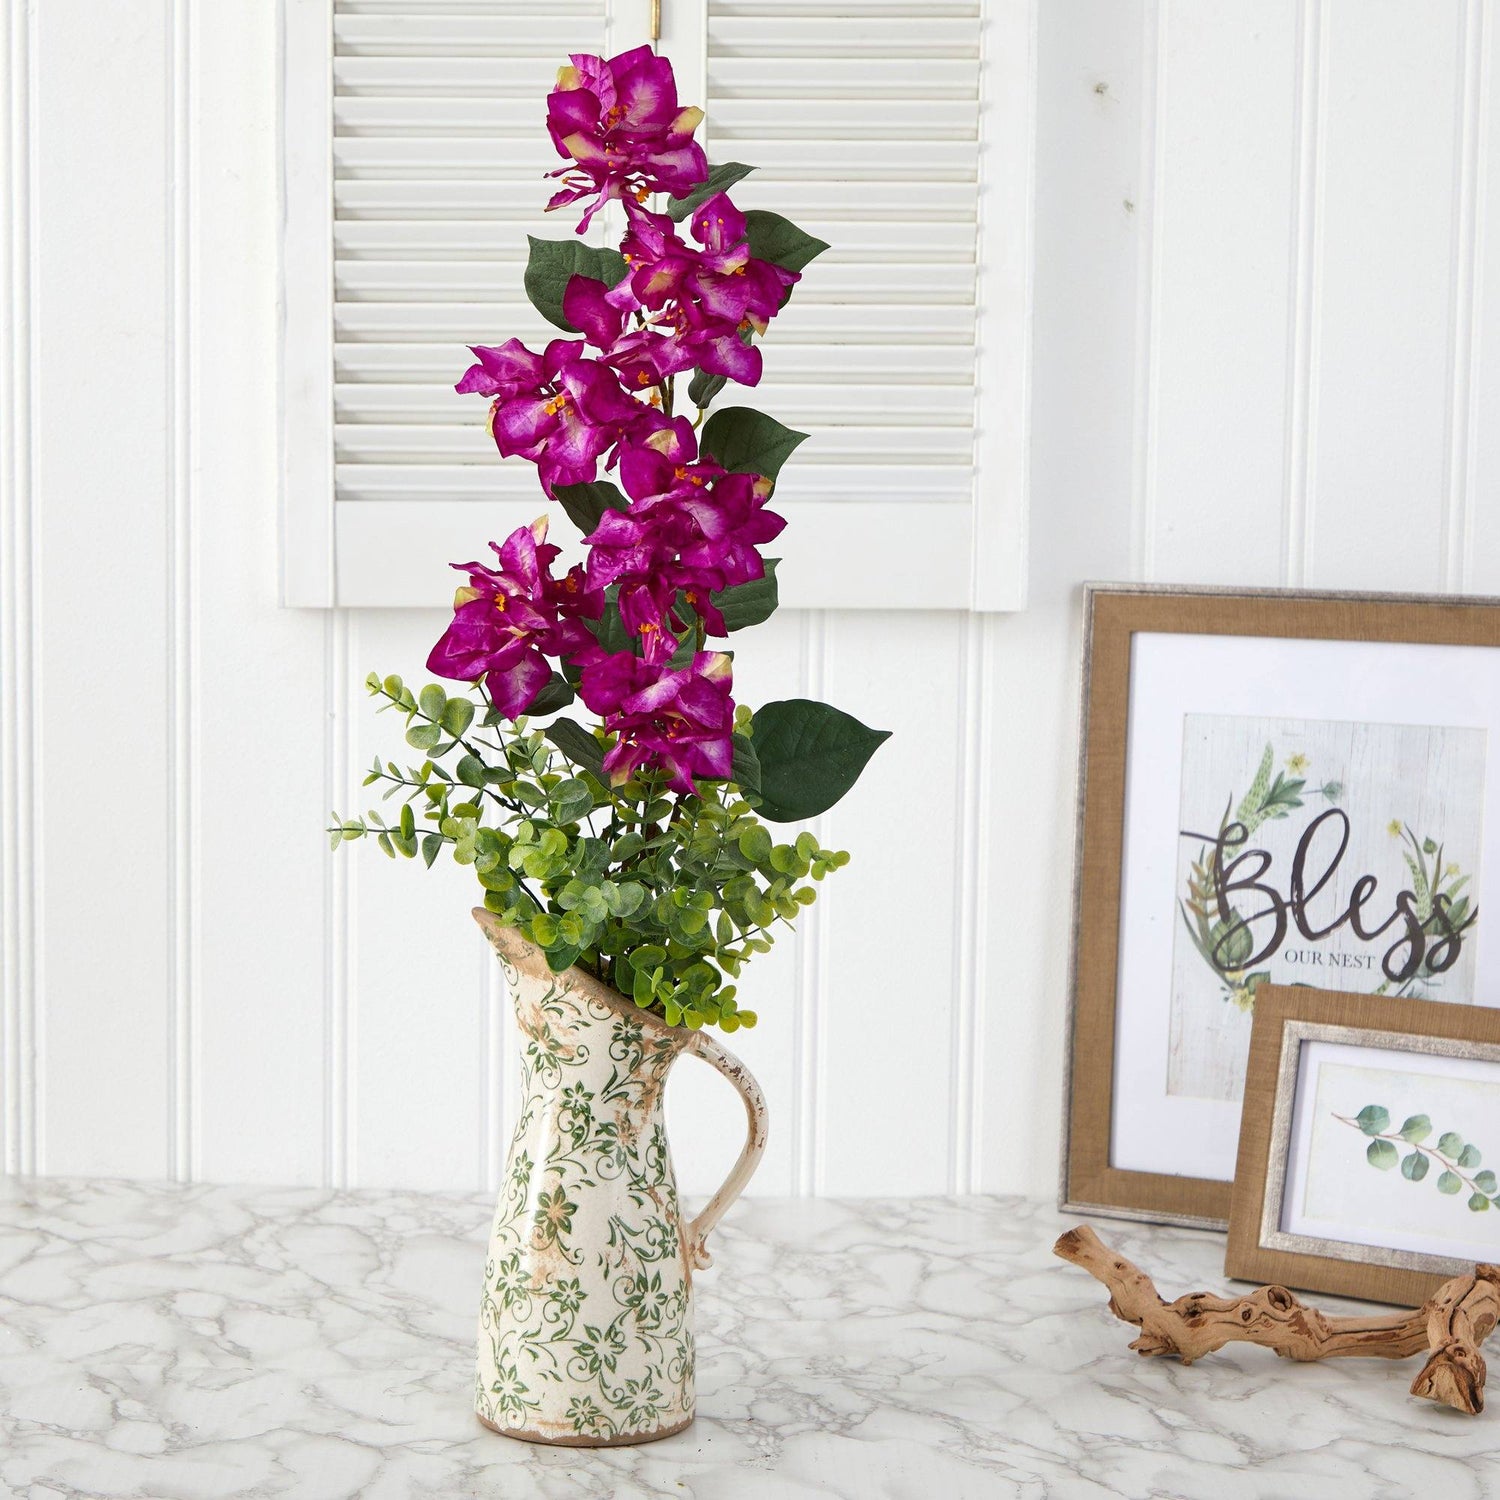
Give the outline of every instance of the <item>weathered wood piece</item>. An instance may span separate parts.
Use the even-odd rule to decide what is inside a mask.
[[[1175,1355],[1186,1365],[1232,1341],[1251,1342],[1301,1362],[1348,1355],[1403,1359],[1425,1351],[1429,1357],[1411,1386],[1411,1393],[1471,1414],[1483,1411],[1486,1365],[1479,1346],[1500,1321],[1500,1267],[1486,1263],[1445,1283],[1420,1309],[1366,1317],[1329,1317],[1278,1285],[1265,1286],[1239,1298],[1192,1293],[1166,1303],[1147,1274],[1103,1243],[1089,1226],[1079,1226],[1060,1236],[1053,1253],[1089,1272],[1110,1291],[1109,1311],[1141,1330],[1130,1346],[1143,1355]]]

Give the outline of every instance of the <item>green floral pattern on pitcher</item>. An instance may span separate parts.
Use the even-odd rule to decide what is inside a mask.
[[[685,1045],[683,1035],[577,992],[567,974],[536,978],[518,971],[501,952],[522,1033],[522,1102],[490,1243],[480,1315],[476,1409],[492,1425],[549,1439],[618,1440],[680,1426],[692,1416],[694,1353],[691,1319],[691,1283],[661,1102],[668,1072]]]

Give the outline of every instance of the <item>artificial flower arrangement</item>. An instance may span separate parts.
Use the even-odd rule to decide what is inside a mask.
[[[768,507],[783,463],[806,436],[745,405],[709,410],[729,382],[754,387],[763,373],[759,342],[825,244],[774,212],[737,209],[727,191],[754,169],[736,162],[711,166],[695,136],[703,111],[679,107],[670,63],[642,47],[610,59],[574,55],[548,100],[547,129],[565,165],[548,209],[581,203],[580,236],[605,204],[619,202],[625,226],[618,248],[532,237],[524,287],[536,310],[565,333],[537,353],[516,340],[478,347],[456,391],[489,397],[489,429],[501,455],[534,462],[542,488],[582,532],[587,560],[558,576],[547,516],[491,545],[495,561],[464,563],[452,621],[428,657],[428,669],[463,691],[370,675],[368,692],[407,720],[406,741],[426,758],[408,769],[377,757],[364,782],[403,800],[398,819],[333,817],[332,844],[373,836],[385,853],[432,862],[445,850],[477,874],[487,908],[543,951],[554,973],[577,966],[676,1026],[753,1026],[755,1013],[737,1008],[734,978],[816,896],[813,884],[848,860],[806,831],[779,843],[767,826],[812,818],[837,802],[886,735],[823,703],[794,699],[750,708],[733,700],[733,653],[719,645],[777,608],[776,559],[761,555],[787,523]],[[565,711],[578,701],[595,719],[586,725]]]

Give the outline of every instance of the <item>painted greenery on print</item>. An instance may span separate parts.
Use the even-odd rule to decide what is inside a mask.
[[[1235,1102],[1241,1097],[1255,994],[1265,983],[1294,984],[1418,998],[1467,999],[1472,992],[1486,737],[1483,729],[1190,714],[1184,720],[1168,1079],[1169,1094]]]

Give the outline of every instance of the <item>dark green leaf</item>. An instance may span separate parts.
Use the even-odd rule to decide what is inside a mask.
[[[431,867],[442,847],[444,841],[441,835],[437,833],[427,834],[422,840],[421,847],[422,856],[427,867]]]
[[[786,460],[807,435],[786,427],[769,416],[748,407],[727,407],[707,418],[700,435],[700,451],[714,458],[731,472],[746,472],[774,479]]]
[[[781,215],[756,208],[745,213],[750,251],[757,259],[769,261],[790,271],[799,272],[812,260],[829,248],[828,243],[807,233]]]
[[[688,400],[699,409],[707,408],[726,385],[728,377],[721,374],[714,374],[701,370],[696,370],[688,387]]]
[[[1356,1117],[1356,1122],[1366,1135],[1377,1135],[1384,1131],[1390,1122],[1388,1111],[1383,1106],[1369,1105],[1362,1109]]]
[[[721,192],[725,191],[754,171],[755,167],[735,162],[727,162],[710,166],[708,178],[682,197],[673,197],[668,200],[667,211],[674,222],[680,222],[686,218],[701,204]]]
[[[618,605],[612,601],[605,604],[601,617],[597,620],[584,620],[583,624],[596,638],[606,652],[614,653],[630,649],[632,641],[622,621]]]
[[[1420,1181],[1427,1175],[1429,1168],[1429,1161],[1426,1155],[1418,1151],[1413,1151],[1401,1160],[1401,1169],[1403,1177],[1411,1181]]]
[[[1432,1125],[1429,1117],[1424,1114],[1409,1117],[1400,1128],[1399,1134],[1405,1140],[1414,1144],[1425,1140],[1432,1130]]]
[[[1398,1154],[1394,1145],[1389,1140],[1375,1139],[1369,1143],[1367,1150],[1367,1158],[1371,1165],[1382,1170],[1388,1170],[1396,1166],[1398,1159]]]
[[[826,704],[802,698],[768,703],[753,715],[753,743],[760,765],[760,816],[774,822],[788,822],[813,817],[835,804],[851,788],[874,752],[890,732],[870,729],[855,718]]]
[[[567,283],[573,275],[586,275],[611,287],[624,277],[627,267],[620,253],[612,248],[590,246],[577,239],[554,240],[528,236],[530,251],[523,285],[530,301],[547,320],[567,332],[579,332],[564,319],[562,302]]]
[[[765,562],[766,574],[762,578],[721,590],[711,596],[712,602],[723,614],[727,630],[732,632],[761,623],[774,613],[779,603],[776,571],[780,559],[768,558]]]
[[[455,769],[458,780],[465,785],[475,788],[482,788],[485,784],[485,768],[482,762],[475,756],[467,754],[459,760]]]
[[[753,741],[747,735],[735,733],[732,738],[733,757],[731,779],[743,792],[758,793],[760,789],[761,769]]]
[[[546,715],[566,706],[574,700],[575,694],[574,687],[561,673],[554,671],[549,681],[542,688],[526,711],[530,715]]]
[[[630,503],[614,484],[608,481],[596,481],[570,485],[555,486],[553,493],[574,525],[586,536],[594,530],[606,510],[626,511]]]
[[[546,737],[573,763],[590,771],[601,780],[605,779],[602,767],[604,749],[591,733],[571,719],[561,717],[554,720],[545,730]]]

